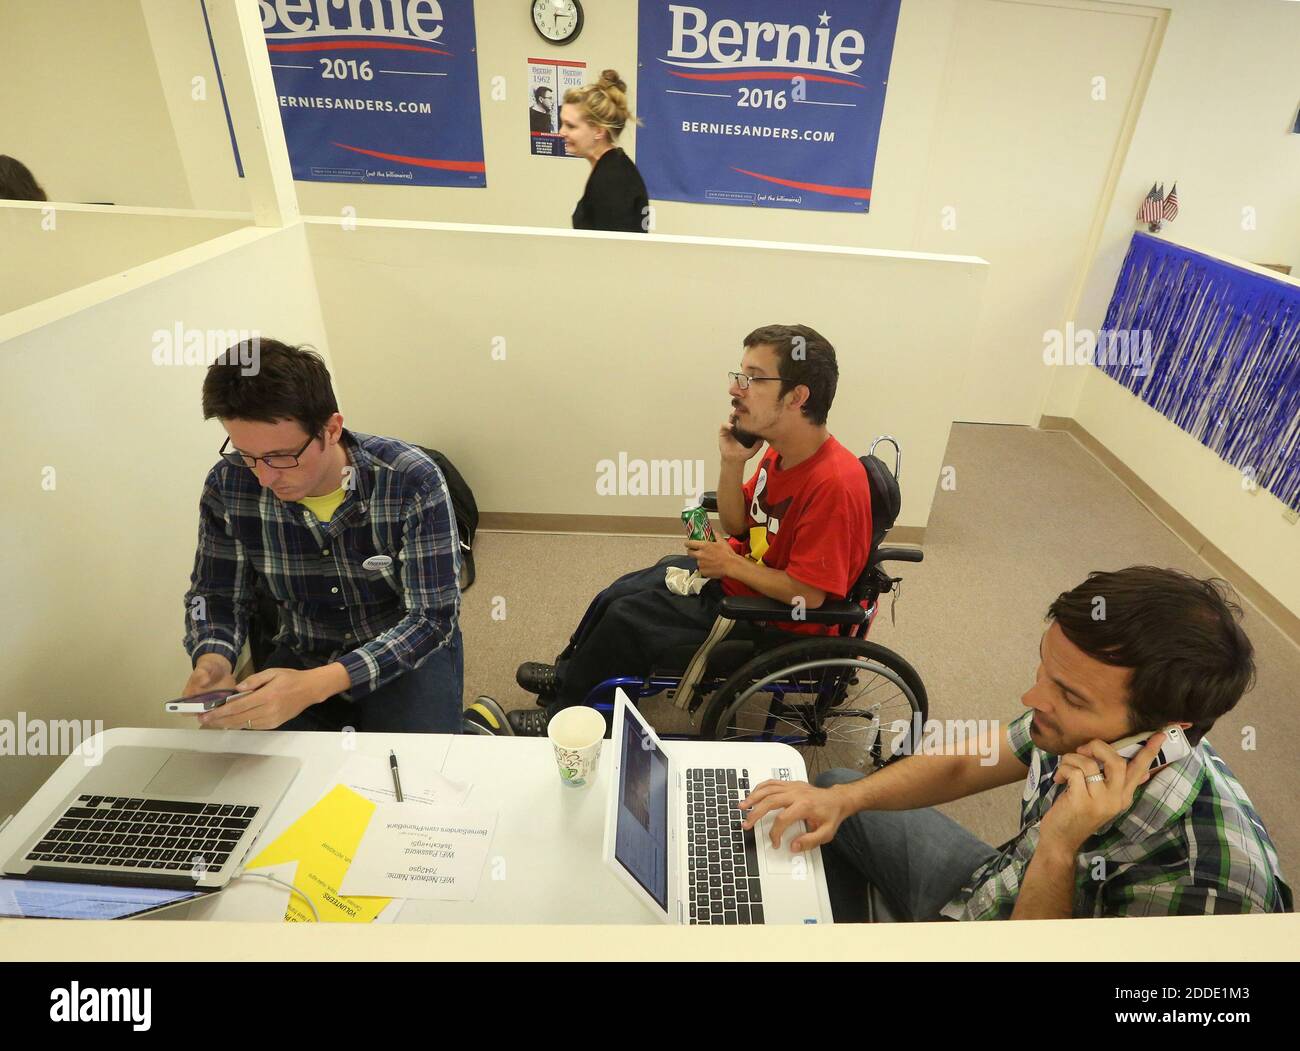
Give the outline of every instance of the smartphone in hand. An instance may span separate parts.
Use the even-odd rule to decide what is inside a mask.
[[[221,689],[198,694],[187,698],[179,698],[165,703],[164,708],[168,713],[192,713],[197,714],[210,711],[223,705],[228,701],[241,698],[253,691],[240,692],[230,689]]]
[[[1173,724],[1163,728],[1159,731],[1145,731],[1113,742],[1112,746],[1122,758],[1130,761],[1156,732],[1164,733],[1165,739],[1149,769],[1153,770],[1170,764],[1189,755],[1192,749],[1181,727]]]
[[[731,429],[732,437],[741,444],[747,448],[752,449],[763,439],[759,436],[743,430],[738,427],[733,418]]]

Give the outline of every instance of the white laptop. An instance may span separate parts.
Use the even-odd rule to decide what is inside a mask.
[[[612,738],[613,774],[605,825],[603,857],[619,878],[662,922],[685,924],[812,924],[833,922],[820,849],[791,854],[789,844],[805,827],[796,821],[785,834],[781,849],[772,848],[769,833],[775,814],[765,817],[750,833],[743,832],[737,804],[759,783],[770,779],[807,780],[803,759],[791,746],[773,743],[707,742],[675,748],[676,742],[661,742],[620,688],[616,693]]]

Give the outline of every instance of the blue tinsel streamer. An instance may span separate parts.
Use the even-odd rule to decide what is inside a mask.
[[[1300,510],[1300,288],[1142,233],[1136,233],[1125,258],[1098,341],[1097,366],[1234,467],[1253,472],[1254,481],[1294,510]],[[1129,348],[1148,337],[1151,357],[1146,371],[1140,354],[1106,353],[1107,344],[1120,348],[1126,334]]]

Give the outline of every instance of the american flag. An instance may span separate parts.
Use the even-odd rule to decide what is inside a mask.
[[[1175,219],[1178,213],[1178,203],[1176,182],[1171,191],[1164,201],[1162,207],[1162,213],[1165,220],[1171,221]]]
[[[1137,220],[1153,223],[1161,220],[1162,199],[1154,181],[1151,189],[1146,197],[1137,214]]]

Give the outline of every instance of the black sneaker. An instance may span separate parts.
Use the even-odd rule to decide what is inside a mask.
[[[537,662],[526,662],[517,667],[516,680],[519,686],[528,692],[549,699],[554,698],[558,692],[559,682],[557,672],[554,665]]]
[[[463,712],[464,732],[472,734],[487,735],[513,736],[514,732],[504,711],[494,699],[485,695],[481,695]]]
[[[507,714],[508,722],[515,736],[542,737],[546,735],[547,727],[549,720],[549,713],[543,708],[513,710]]]

